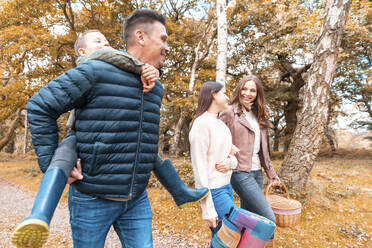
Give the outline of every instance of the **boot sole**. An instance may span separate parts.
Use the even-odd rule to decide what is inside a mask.
[[[22,222],[17,226],[12,236],[11,240],[14,245],[18,248],[41,248],[47,240],[49,231],[49,227],[47,223],[41,220],[37,219],[30,219]]]
[[[187,206],[187,205],[191,203],[198,202],[206,198],[210,193],[210,191],[208,191],[204,196],[199,199],[195,201],[187,202],[178,206],[179,208],[183,208]]]

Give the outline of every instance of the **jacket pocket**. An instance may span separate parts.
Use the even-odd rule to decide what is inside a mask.
[[[92,201],[98,199],[98,197],[89,195],[81,192],[77,191],[75,187],[72,187],[70,188],[71,192],[71,197],[72,201],[81,202],[87,202]]]
[[[92,155],[92,160],[89,171],[88,170],[88,174],[93,175],[97,174],[96,171],[97,164],[98,160],[97,157],[99,153],[99,146],[103,143],[97,142],[95,142],[94,145]]]

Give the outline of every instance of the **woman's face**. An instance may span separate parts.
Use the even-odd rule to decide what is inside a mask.
[[[254,81],[247,81],[242,88],[240,92],[240,103],[244,106],[249,108],[249,107],[254,100],[256,99],[257,93],[257,89],[256,85]]]
[[[213,94],[213,101],[217,104],[215,105],[219,108],[219,112],[224,110],[228,108],[228,100],[229,100],[226,94],[226,90],[224,86],[221,90],[216,93]]]

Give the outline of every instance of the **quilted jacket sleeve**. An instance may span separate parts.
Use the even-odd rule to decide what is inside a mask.
[[[39,90],[28,102],[26,107],[27,111],[29,124],[32,137],[32,141],[37,155],[40,169],[44,172],[46,171],[56,148],[58,144],[58,129],[57,120],[60,115],[74,108],[82,106],[89,100],[89,98],[94,78],[94,69],[92,63],[85,63],[66,72]]]

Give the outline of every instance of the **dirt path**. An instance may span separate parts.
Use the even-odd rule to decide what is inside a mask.
[[[34,193],[27,191],[0,178],[0,247],[16,247],[11,244],[10,239],[12,232],[17,224],[21,220],[29,214],[31,210],[35,195]],[[69,216],[67,204],[60,203],[57,208],[51,223],[51,230],[47,243],[44,247],[53,248],[51,247],[62,248],[73,247],[72,243],[70,226],[69,223]],[[160,236],[155,227],[153,229],[154,247],[174,247],[175,240],[171,237]],[[112,248],[121,247],[120,241],[114,231],[111,229],[106,241],[106,247]]]

